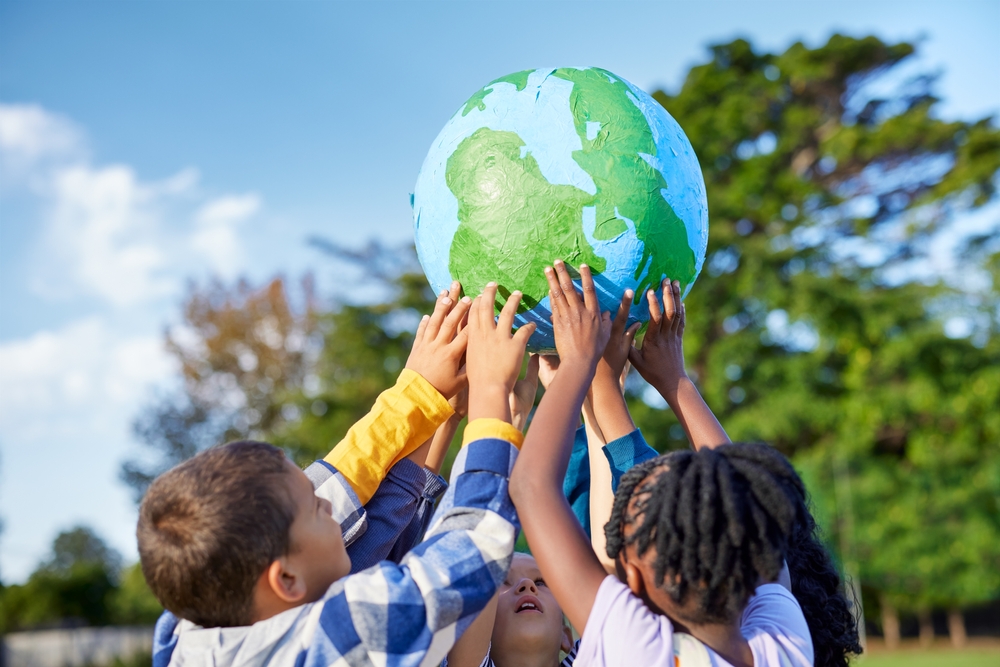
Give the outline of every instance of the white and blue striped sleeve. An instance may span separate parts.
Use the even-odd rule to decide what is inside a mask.
[[[439,507],[426,538],[397,565],[386,561],[334,583],[321,603],[322,608],[305,663],[306,667],[364,664],[437,665],[494,594],[509,569],[519,523],[508,493],[508,481],[518,451],[509,440],[498,437],[481,437],[463,448],[453,466],[452,482]]]
[[[345,477],[326,461],[320,460],[308,466],[304,472],[312,483],[316,495],[331,502],[333,517],[341,527],[345,544],[349,546],[365,533],[368,524],[366,511],[354,490]]]

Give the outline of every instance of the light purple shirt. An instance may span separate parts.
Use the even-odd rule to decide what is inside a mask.
[[[657,666],[672,667],[731,667],[730,663],[688,635],[676,633],[669,618],[653,612],[621,582],[613,576],[607,576],[599,589],[582,638],[575,667]],[[750,645],[756,667],[811,667],[813,663],[813,648],[810,634],[799,604],[788,590],[776,583],[759,586],[741,616],[741,632]]]

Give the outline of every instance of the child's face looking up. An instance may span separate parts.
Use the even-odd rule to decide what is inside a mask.
[[[569,642],[564,633],[563,613],[553,594],[545,584],[534,558],[528,554],[515,553],[510,570],[499,592],[496,616],[492,637],[491,653],[497,660],[497,664],[503,664],[505,655],[522,654],[527,651],[534,652],[552,653],[558,663],[558,653],[561,646],[569,647]]]
[[[350,572],[351,563],[344,544],[341,528],[332,516],[332,508],[330,502],[315,495],[312,484],[303,472],[289,461],[289,492],[295,508],[295,516],[289,533],[289,553],[285,557],[287,570],[302,578],[306,591],[304,602],[311,602],[319,599],[333,583]]]

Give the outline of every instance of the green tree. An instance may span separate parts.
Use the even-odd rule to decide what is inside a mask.
[[[118,587],[113,593],[109,602],[111,619],[116,625],[153,625],[161,614],[163,609],[147,585],[139,563],[136,563],[122,570]]]
[[[760,53],[743,39],[711,48],[711,61],[692,68],[678,94],[653,94],[688,132],[706,177],[711,223],[707,267],[689,298],[688,357],[701,389],[735,439],[765,439],[790,455],[807,478],[819,516],[845,559],[858,564],[861,579],[909,611],[930,605],[960,607],[1000,593],[1000,524],[996,501],[1000,493],[1000,437],[995,416],[1000,351],[997,344],[996,274],[985,270],[995,258],[969,263],[967,272],[982,266],[990,285],[977,296],[926,274],[928,246],[953,226],[958,214],[994,200],[1000,157],[1000,134],[990,118],[975,122],[945,121],[936,116],[932,76],[917,77],[882,99],[869,92],[914,53],[914,46],[836,35],[815,50],[797,43],[780,54]],[[671,417],[633,402],[637,420],[660,449],[683,445]],[[971,337],[948,338],[943,325],[949,312],[978,323]],[[843,496],[838,507],[835,474],[839,468],[851,484],[853,513],[848,517]]]
[[[160,397],[139,414],[133,429],[154,458],[125,461],[120,476],[134,491],[138,501],[154,476],[211,445],[242,438],[262,439],[285,448],[302,466],[326,454],[371,407],[380,392],[392,385],[406,361],[420,315],[433,307],[433,296],[410,245],[394,248],[374,241],[360,250],[348,250],[320,238],[311,242],[343,267],[361,268],[361,275],[352,286],[370,299],[367,303],[338,302],[320,305],[307,279],[299,296],[290,294],[281,278],[258,289],[243,281],[231,288],[216,282],[202,288],[192,285],[184,305],[181,326],[167,334],[167,347],[180,363],[184,378],[183,392]]]
[[[38,567],[25,584],[10,586],[3,589],[0,599],[0,632],[33,627],[67,625],[105,625],[111,621],[110,600],[117,586],[121,557],[90,529],[82,526],[59,534],[54,541],[51,556]]]

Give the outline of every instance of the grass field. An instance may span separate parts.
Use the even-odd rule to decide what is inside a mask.
[[[1000,667],[1000,646],[990,646],[988,647],[972,647],[961,650],[954,650],[946,647],[936,648],[925,651],[906,649],[892,652],[876,651],[864,656],[852,664],[857,667]]]

